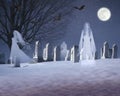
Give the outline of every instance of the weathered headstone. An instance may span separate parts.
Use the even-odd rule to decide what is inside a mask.
[[[109,46],[108,42],[104,42],[103,48],[102,59],[109,58]]]
[[[81,49],[79,53],[80,60],[83,60],[83,49]]]
[[[20,67],[20,60],[17,56],[14,61],[14,67]]]
[[[116,44],[113,44],[112,49],[112,58],[117,58],[117,52],[118,48]]]
[[[102,60],[103,56],[103,48],[100,48],[100,57]]]
[[[52,52],[53,52],[52,48],[49,43],[47,43],[45,48],[43,50],[43,60],[48,61],[52,61],[53,59],[53,57]]]
[[[95,59],[98,59],[98,52],[96,50],[95,55]]]
[[[112,58],[112,49],[109,49],[108,52],[108,58]]]
[[[55,61],[59,61],[60,59],[60,46],[56,46],[54,49],[54,54],[53,52],[54,55],[53,60]]]
[[[35,50],[34,54],[33,59],[34,62],[38,62],[38,49],[39,41],[36,41],[35,44]]]
[[[65,57],[65,61],[66,61],[70,60],[70,51],[68,49]]]
[[[71,61],[75,62],[79,62],[79,56],[78,55],[79,51],[78,48],[79,50],[78,46],[73,46],[71,49]]]
[[[43,60],[47,61],[48,59],[48,53],[49,43],[47,43],[45,48],[43,50]]]

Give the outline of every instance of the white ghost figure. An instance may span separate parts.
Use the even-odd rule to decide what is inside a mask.
[[[31,58],[28,56],[19,48],[18,43],[23,44],[21,45],[25,45],[25,41],[23,39],[21,35],[18,31],[15,30],[13,33],[12,43],[10,57],[11,61],[15,62],[16,58],[20,60],[20,62],[30,62]]]
[[[82,31],[80,40],[79,44],[79,48],[80,60],[94,60],[95,58],[96,49],[95,42],[93,36],[92,29],[91,31],[90,24],[89,23],[85,23],[84,27]]]
[[[64,61],[67,54],[67,50],[68,52],[67,48],[67,44],[64,42],[63,42],[60,47],[61,53],[60,51],[61,56],[60,54],[61,61],[62,59]]]

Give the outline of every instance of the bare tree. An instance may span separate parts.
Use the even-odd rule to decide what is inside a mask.
[[[11,39],[13,35],[13,30],[17,30],[21,33],[23,37],[27,42],[31,42],[37,39],[45,40],[49,40],[52,38],[53,40],[53,38],[62,36],[63,33],[59,31],[56,31],[56,29],[62,27],[58,25],[63,24],[64,20],[63,18],[70,12],[72,7],[69,6],[72,4],[73,0],[0,0],[0,39],[4,41],[7,44],[10,49],[11,47]]]

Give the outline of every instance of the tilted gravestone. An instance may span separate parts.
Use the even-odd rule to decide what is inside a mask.
[[[79,50],[78,46],[73,46],[71,49],[71,59],[70,60],[74,62],[79,62],[79,56],[78,55],[79,51],[78,48]]]
[[[66,61],[70,60],[70,51],[68,49],[65,57],[65,61]]]
[[[100,48],[100,58],[102,58],[103,54],[103,48]]]
[[[109,58],[109,46],[108,42],[104,42],[102,52],[102,57],[103,59],[108,58]]]
[[[52,49],[49,43],[47,43],[45,48],[43,50],[43,60],[46,61],[52,61],[53,59],[52,53]]]
[[[116,44],[113,44],[112,49],[112,58],[117,58],[117,54],[118,48]]]
[[[55,61],[59,61],[60,59],[60,46],[56,46],[56,48],[55,46],[53,51],[54,51],[53,55],[54,53],[53,60]]]
[[[35,44],[35,50],[33,58],[33,61],[37,63],[38,61],[38,51],[39,41],[36,41]]]
[[[49,45],[49,43],[47,43],[45,48],[43,50],[43,60],[47,61],[48,59],[48,53],[49,49],[48,51]]]

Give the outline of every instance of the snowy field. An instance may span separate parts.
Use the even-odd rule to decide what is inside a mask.
[[[4,65],[0,65],[0,96],[120,96],[120,59],[106,59],[108,60],[104,60],[88,61],[84,61],[80,63],[64,62],[63,61],[57,62],[51,62],[35,64],[22,64],[21,68],[14,68],[13,65],[7,65],[9,64]]]

